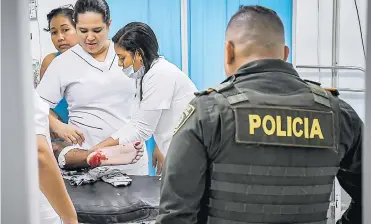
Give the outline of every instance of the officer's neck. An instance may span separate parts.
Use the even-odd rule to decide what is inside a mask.
[[[282,60],[284,59],[273,55],[250,55],[244,57],[236,58],[235,61],[231,67],[230,65],[231,69],[230,70],[232,71],[227,77],[234,75],[238,70],[239,69],[243,66],[254,61],[268,59],[278,59]]]

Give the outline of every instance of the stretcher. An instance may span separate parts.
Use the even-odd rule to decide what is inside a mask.
[[[101,181],[95,183],[90,185],[72,186],[66,179],[65,182],[66,186],[73,203],[77,211],[79,223],[84,224],[97,224],[120,223],[153,223],[158,213],[158,209],[160,193],[160,186],[161,182],[157,176],[130,176],[133,181],[128,187],[114,187],[111,185]]]

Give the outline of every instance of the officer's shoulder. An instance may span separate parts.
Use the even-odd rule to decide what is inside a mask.
[[[205,96],[212,95],[223,92],[224,91],[230,88],[233,84],[229,82],[224,82],[222,83],[212,87],[208,88],[205,90],[198,92],[195,93],[196,97],[200,97]]]
[[[330,92],[333,96],[338,97],[340,95],[339,91],[335,88],[323,88],[326,90]]]
[[[194,93],[196,97],[191,101],[191,103],[196,109],[197,110],[202,113],[208,113],[208,112],[212,106],[217,105],[221,105],[220,100],[218,96],[220,95],[223,90],[219,90],[221,85],[219,85],[197,92]]]
[[[346,122],[346,126],[358,126],[363,124],[363,122],[360,118],[358,114],[354,108],[349,104],[343,100],[339,98],[339,105],[341,113],[342,118],[342,122]],[[335,88],[323,88],[320,83],[308,80],[304,80],[304,81],[313,85],[316,85],[322,88],[331,93],[332,96],[337,97],[340,95],[339,91]]]
[[[200,98],[209,96],[211,94],[215,94],[215,90],[211,89],[213,88],[210,88],[200,91],[194,93],[196,97],[196,98]]]
[[[337,97],[341,94],[339,92],[336,88],[328,87],[323,87],[322,88],[321,83],[310,80],[308,80],[304,79],[305,82],[311,85],[317,86],[324,89],[325,90],[331,93],[333,97],[334,96]]]
[[[197,92],[194,93],[196,97],[192,100],[196,107],[204,108],[211,104],[217,104],[216,95],[218,94],[217,91],[214,90],[216,89],[208,88],[207,89]]]
[[[197,92],[194,93],[195,96],[190,103],[191,104],[192,104],[197,108],[199,108],[199,110],[203,110],[208,107],[208,106],[217,104],[218,101],[216,99],[216,94],[218,94],[216,91],[210,88]]]
[[[339,105],[341,112],[342,117],[346,118],[344,119],[349,119],[351,124],[354,125],[357,123],[361,123],[363,122],[361,118],[359,116],[357,112],[350,104],[343,100],[339,98]]]
[[[197,96],[193,98],[189,103],[186,108],[183,112],[180,120],[174,131],[175,135],[180,129],[193,114],[197,114],[198,117],[197,120],[200,120],[206,117],[205,114],[208,114],[207,109],[213,99],[210,94],[214,91],[210,90],[206,90],[193,93]]]

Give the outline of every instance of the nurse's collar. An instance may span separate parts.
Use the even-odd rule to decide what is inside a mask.
[[[154,60],[152,61],[154,62],[152,62],[150,67],[154,67],[152,66],[157,63],[161,58],[161,60],[166,58],[164,56],[160,56]]]

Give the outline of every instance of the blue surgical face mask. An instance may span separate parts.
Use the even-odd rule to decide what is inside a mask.
[[[132,65],[128,66],[127,68],[123,68],[122,70],[129,78],[138,79],[144,76],[144,72],[145,72],[144,66],[141,66],[135,73],[134,68],[135,56],[134,57]]]

